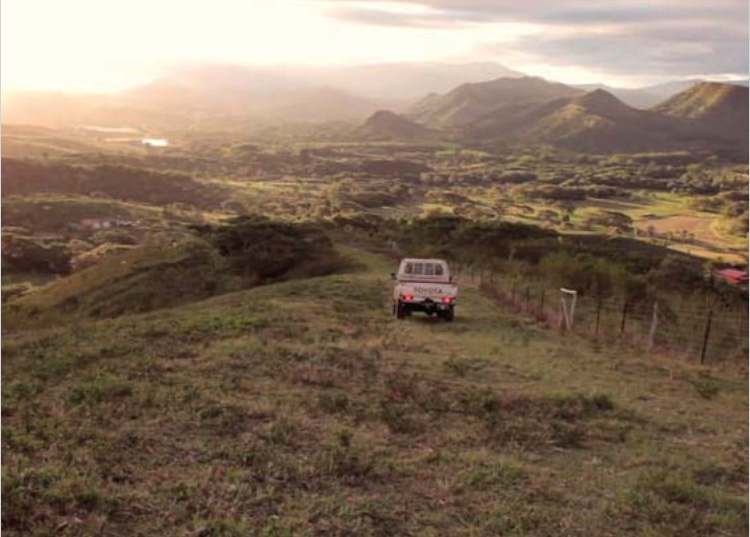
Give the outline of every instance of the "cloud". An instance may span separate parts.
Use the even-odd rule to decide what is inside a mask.
[[[746,31],[716,25],[711,27],[702,27],[699,35],[691,28],[671,28],[660,26],[621,33],[590,35],[569,35],[561,37],[533,38],[521,38],[512,47],[532,61],[541,59],[548,63],[598,69],[624,75],[647,76],[653,75],[688,76],[730,73],[747,74],[749,60]],[[507,50],[507,43],[495,46],[499,54]]]
[[[529,63],[546,64],[593,69],[618,75],[662,75],[666,77],[731,73],[743,74],[748,72],[748,5],[747,0],[611,0],[605,3],[600,0],[526,0],[422,0],[381,2],[376,0],[352,2],[337,0],[325,0],[333,17],[364,25],[441,29],[447,31],[459,28],[489,26],[499,23],[524,23],[536,26],[537,32],[532,36],[520,36],[514,42],[497,44],[488,41],[477,50],[486,53],[496,52],[498,59],[507,58],[523,59]],[[510,67],[522,68],[517,64]]]

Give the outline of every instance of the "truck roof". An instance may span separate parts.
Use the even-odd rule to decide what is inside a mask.
[[[405,258],[400,261],[403,262],[419,262],[442,263],[446,263],[446,261],[442,259],[417,258]]]

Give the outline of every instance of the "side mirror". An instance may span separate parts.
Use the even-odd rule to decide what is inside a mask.
[[[395,273],[392,273],[390,274],[391,280],[396,280],[396,275]]]

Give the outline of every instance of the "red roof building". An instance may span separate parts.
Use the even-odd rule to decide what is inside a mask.
[[[734,269],[724,269],[716,271],[716,275],[721,278],[728,283],[735,285],[742,286],[748,286],[748,279],[749,275],[747,271],[745,271]]]

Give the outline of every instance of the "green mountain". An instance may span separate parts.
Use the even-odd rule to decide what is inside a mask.
[[[638,110],[627,105],[608,92],[600,89],[572,98],[563,98],[540,104],[510,104],[500,108],[464,128],[462,132],[465,137],[475,142],[543,143],[583,152],[628,152],[678,150],[682,149],[727,151],[737,153],[747,149],[747,88],[706,82],[686,91],[651,110]]]
[[[524,77],[520,78],[501,78],[487,82],[464,84],[443,95],[433,94],[429,95],[414,105],[409,114],[412,119],[421,123],[432,126],[450,127],[468,124],[504,106],[515,105],[539,104],[563,97],[570,97],[582,94],[583,90],[557,83],[549,82],[537,77]]]
[[[361,138],[372,140],[427,140],[436,139],[441,137],[441,133],[419,124],[391,111],[384,110],[380,110],[368,118],[356,131],[356,135]]]
[[[744,133],[747,140],[748,112],[748,87],[715,82],[701,82],[674,96],[653,108],[655,112],[677,118],[683,119],[700,124],[702,128],[717,134],[725,134],[729,137]]]
[[[501,108],[465,129],[467,137],[476,141],[508,141],[534,143],[545,143],[582,151],[595,152],[626,151],[639,151],[648,149],[663,148],[672,144],[664,131],[664,121],[656,114],[631,108],[606,91],[598,89],[578,97],[557,99],[540,105],[511,105]]]

